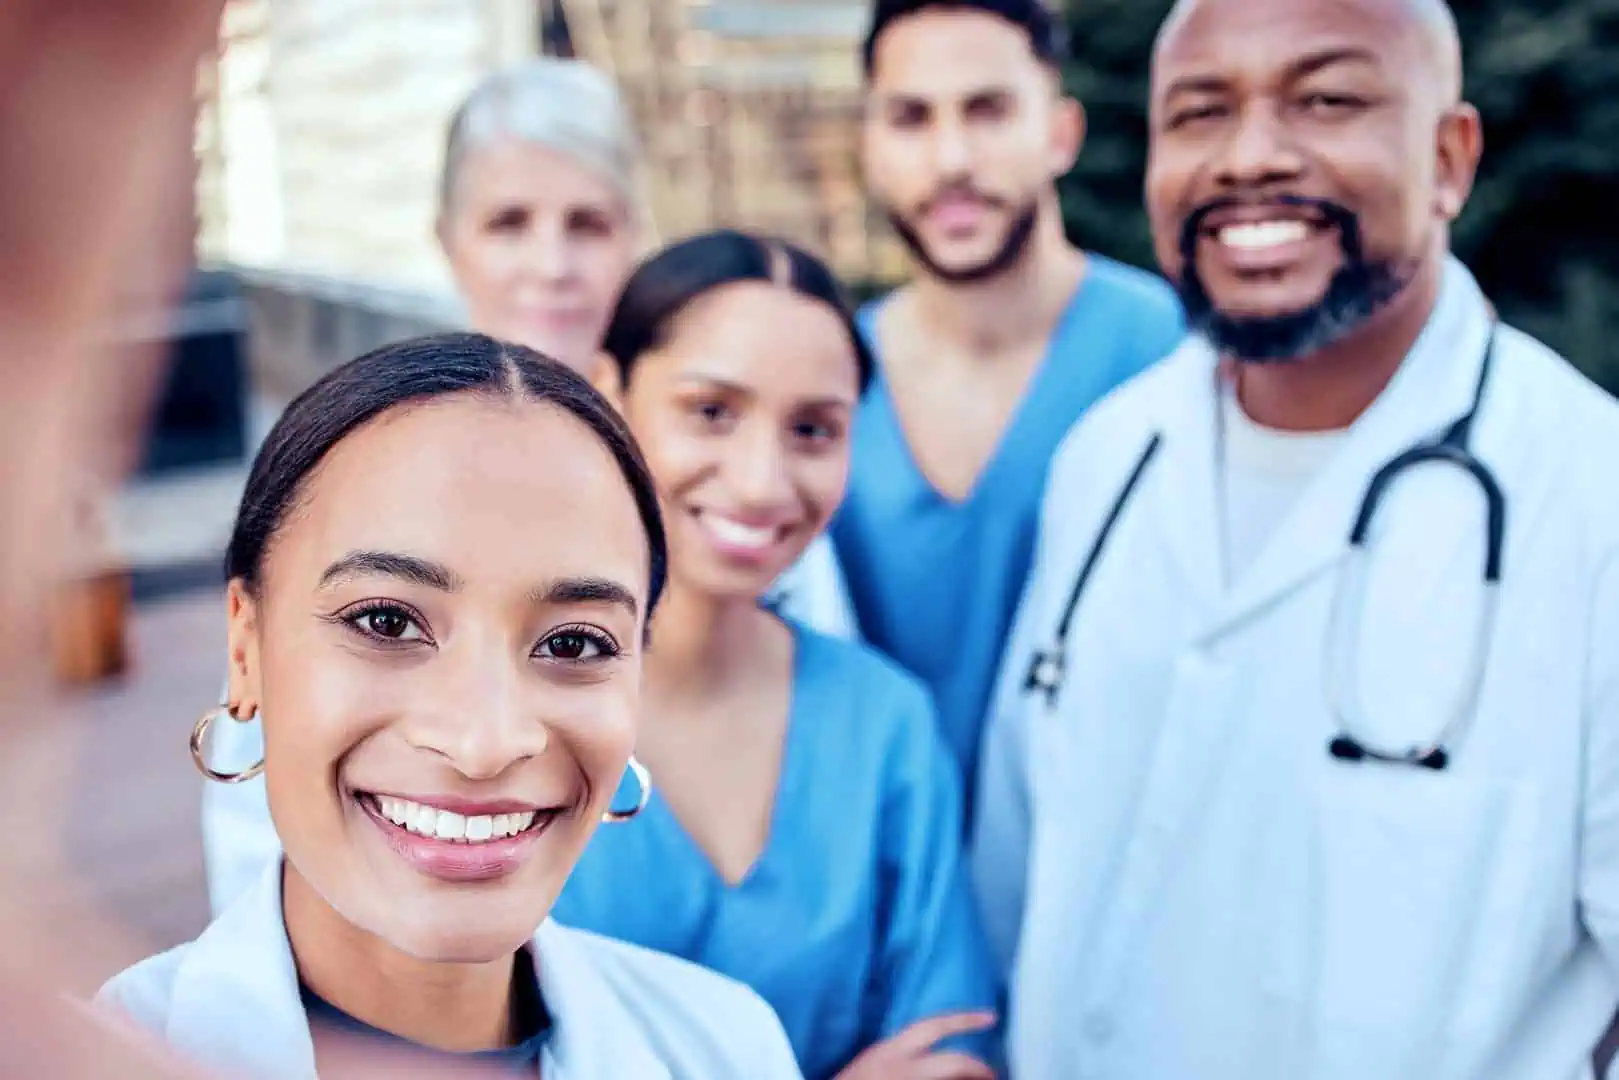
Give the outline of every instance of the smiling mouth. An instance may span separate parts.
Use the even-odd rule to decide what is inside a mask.
[[[380,820],[400,831],[423,839],[472,846],[495,843],[541,832],[563,812],[561,808],[539,809],[511,813],[466,815],[395,797],[358,793],[357,797],[363,806]]]
[[[1260,251],[1277,248],[1307,240],[1317,228],[1302,220],[1292,219],[1234,223],[1212,230],[1214,239],[1224,246],[1240,251]]]
[[[714,512],[698,510],[695,515],[701,525],[718,547],[730,554],[745,557],[762,556],[786,539],[794,529],[794,525],[750,525]]]

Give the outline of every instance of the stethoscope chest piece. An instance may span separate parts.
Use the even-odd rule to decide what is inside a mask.
[[[1055,705],[1065,674],[1065,663],[1062,648],[1047,650],[1037,650],[1033,656],[1023,687],[1025,693],[1042,692],[1048,706]]]
[[[1338,735],[1329,743],[1329,751],[1332,757],[1343,762],[1356,763],[1369,758],[1386,763],[1416,766],[1434,771],[1444,771],[1449,763],[1449,755],[1443,747],[1415,749],[1402,754],[1391,755],[1373,751],[1348,735]]]

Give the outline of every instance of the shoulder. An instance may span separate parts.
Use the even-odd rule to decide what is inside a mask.
[[[877,328],[883,312],[906,294],[906,288],[902,286],[868,300],[860,305],[855,312],[856,327],[865,335],[869,347],[875,350],[877,345]]]
[[[931,711],[931,697],[921,681],[887,656],[860,641],[830,635],[817,629],[796,624],[797,645],[801,652],[798,668],[801,677],[845,688],[861,705],[863,724],[881,714],[911,714]]]
[[[1134,457],[1154,431],[1162,426],[1167,401],[1189,391],[1192,381],[1211,377],[1211,360],[1207,347],[1197,338],[1185,337],[1162,361],[1147,368],[1100,399],[1073,425],[1060,443],[1051,463],[1049,490],[1088,475],[1103,484],[1116,482],[1115,469],[1097,469],[1096,462],[1101,459],[1125,455]]]
[[[679,958],[583,930],[551,923],[547,937],[549,946],[561,944],[577,953],[622,1009],[641,1027],[640,1033],[681,1080],[723,1080],[728,1077],[768,1080],[796,1080],[800,1076],[778,1016],[756,992],[739,982]]]
[[[1522,436],[1512,442],[1540,460],[1534,473],[1561,491],[1572,511],[1589,520],[1597,547],[1607,550],[1619,545],[1619,501],[1612,498],[1612,463],[1619,459],[1619,401],[1591,380],[1562,355],[1525,332],[1503,324],[1500,339],[1510,350],[1500,364],[1504,400],[1521,413]]]
[[[934,779],[955,775],[955,765],[941,732],[934,697],[922,681],[887,656],[860,642],[832,638],[812,631],[801,631],[800,646],[806,651],[803,677],[817,680],[819,686],[831,688],[841,706],[817,711],[813,723],[839,725],[844,769],[859,774],[870,768],[880,777],[876,785],[889,793]]]
[[[101,987],[94,999],[98,1006],[117,1011],[146,1031],[162,1034],[168,1026],[175,980],[190,945],[186,944],[145,959],[114,976]]]
[[[1087,272],[1092,280],[1113,295],[1113,299],[1138,306],[1144,314],[1156,316],[1180,326],[1183,322],[1182,308],[1174,290],[1166,280],[1159,275],[1094,252],[1086,252]]]

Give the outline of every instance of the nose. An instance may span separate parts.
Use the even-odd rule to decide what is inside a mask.
[[[934,127],[932,142],[933,165],[940,177],[944,179],[956,179],[970,174],[973,156],[971,140],[965,124],[955,119],[941,119]]]
[[[774,511],[791,501],[794,490],[787,456],[775,431],[761,422],[752,426],[746,438],[740,440],[729,460],[727,471],[729,484],[742,509],[758,512]]]
[[[550,733],[535,704],[522,660],[505,645],[478,648],[470,641],[458,648],[442,652],[433,667],[433,686],[421,690],[403,725],[405,738],[412,746],[440,757],[465,778],[476,781],[494,779],[521,762],[545,753]]]
[[[548,222],[533,231],[528,248],[528,258],[532,271],[542,280],[553,283],[565,281],[572,277],[574,270],[574,246],[564,224],[560,222]]]
[[[1221,149],[1215,172],[1216,182],[1223,188],[1235,190],[1263,189],[1294,180],[1304,171],[1302,158],[1283,121],[1273,109],[1256,105],[1243,111]]]

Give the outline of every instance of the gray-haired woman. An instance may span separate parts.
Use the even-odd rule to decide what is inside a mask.
[[[611,80],[598,70],[577,61],[540,58],[495,73],[479,84],[454,114],[449,128],[439,199],[437,233],[473,326],[484,333],[531,347],[589,375],[594,369],[600,338],[620,290],[642,248],[645,214],[640,192],[640,149],[627,112]]]

